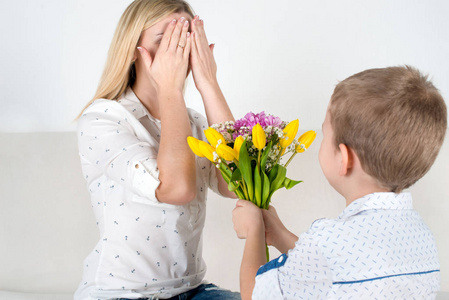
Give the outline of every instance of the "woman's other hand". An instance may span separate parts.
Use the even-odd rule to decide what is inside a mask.
[[[216,76],[217,70],[217,66],[213,54],[214,44],[209,45],[204,28],[204,22],[196,15],[192,22],[192,47],[190,60],[195,86],[202,95],[210,89],[216,88],[218,85]]]
[[[158,91],[162,89],[174,89],[182,92],[188,69],[190,50],[191,52],[191,37],[188,31],[189,27],[189,22],[182,17],[178,21],[174,19],[170,22],[165,31],[158,49],[153,60],[147,49],[143,47],[138,47],[142,59],[146,68],[146,75],[150,81],[154,83]]]

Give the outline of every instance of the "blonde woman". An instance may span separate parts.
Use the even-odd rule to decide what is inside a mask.
[[[75,295],[76,299],[240,299],[240,295],[203,282],[207,268],[202,258],[202,230],[204,225],[206,193],[208,187],[224,196],[232,196],[213,165],[204,158],[195,158],[185,141],[189,135],[204,139],[203,130],[210,124],[234,119],[216,80],[216,65],[204,31],[203,21],[196,17],[187,3],[181,0],[136,0],[130,4],[121,17],[109,51],[106,65],[95,96],[80,115],[78,123],[79,152],[100,234],[100,240],[86,259],[82,281]],[[203,99],[207,118],[186,107],[183,96],[183,86],[191,67],[195,83]]]

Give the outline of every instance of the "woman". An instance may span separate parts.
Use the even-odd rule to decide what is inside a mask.
[[[204,225],[206,193],[208,186],[225,196],[232,196],[216,168],[204,158],[195,158],[185,141],[189,135],[204,140],[203,130],[208,127],[206,121],[201,115],[186,107],[183,96],[185,79],[191,68],[196,86],[202,96],[209,124],[234,119],[216,81],[216,66],[212,53],[213,45],[209,46],[204,32],[203,21],[193,14],[188,4],[181,0],[135,0],[125,11],[120,20],[109,51],[107,62],[96,95],[81,114],[78,124],[79,150],[83,169],[100,233],[100,241],[86,259],[83,279],[75,295],[75,299],[207,299],[240,299],[239,294],[219,289],[214,285],[202,284],[206,269],[202,256],[202,230]]]

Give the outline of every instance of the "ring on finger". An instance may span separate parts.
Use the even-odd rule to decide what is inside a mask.
[[[182,48],[186,47],[180,44],[178,44],[178,47]]]

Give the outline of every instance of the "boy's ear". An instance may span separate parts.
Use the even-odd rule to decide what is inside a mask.
[[[339,174],[340,176],[344,176],[348,174],[348,172],[352,169],[353,165],[353,153],[352,151],[347,145],[343,144],[339,144],[339,148],[341,157],[341,160]]]

